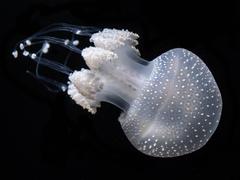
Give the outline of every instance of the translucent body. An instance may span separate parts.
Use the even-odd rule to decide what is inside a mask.
[[[184,49],[173,49],[163,54],[151,62],[154,66],[151,75],[140,91],[138,97],[136,98],[127,112],[122,114],[120,121],[123,129],[130,142],[139,150],[144,153],[152,156],[169,157],[178,156],[192,152],[202,147],[209,139],[217,127],[220,119],[222,102],[220,93],[216,83],[211,73],[204,63],[194,54]]]
[[[41,65],[49,67],[68,76],[69,83],[62,83],[39,74],[36,68],[36,77],[46,83],[54,85],[62,91],[66,90],[70,97],[78,104],[90,112],[94,114],[101,105],[102,101],[111,103],[122,109],[122,113],[119,119],[121,126],[127,137],[134,147],[145,154],[157,157],[171,157],[178,156],[193,152],[205,145],[216,129],[220,119],[222,107],[222,102],[221,95],[213,76],[201,59],[191,52],[185,49],[180,48],[171,50],[161,55],[152,61],[147,61],[141,58],[139,52],[136,48],[138,35],[128,31],[112,29],[105,29],[102,31],[96,32],[91,28],[72,26],[73,25],[59,24],[61,25],[51,27],[37,33],[18,45],[22,51],[24,56],[29,56],[32,60],[36,61],[38,66]],[[77,54],[81,55],[89,68],[78,71],[71,70],[66,64],[66,59],[64,64],[58,63],[44,57],[43,54],[47,54],[51,44],[56,44],[66,48]],[[78,48],[79,40],[75,39],[75,35],[89,36],[90,41],[94,43],[95,47],[89,47],[82,50]],[[45,34],[55,31],[66,31],[74,34],[70,40],[47,36]],[[32,42],[39,43],[43,43],[42,48],[36,53],[31,53],[25,48],[31,46]],[[16,49],[13,53],[14,58],[18,56],[18,52]]]

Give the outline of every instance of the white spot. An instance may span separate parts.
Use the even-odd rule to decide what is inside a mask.
[[[12,54],[14,57],[15,58],[19,57],[18,56],[18,52],[19,51],[15,50],[12,52]]]
[[[20,43],[19,48],[22,50],[25,48],[23,43]]]
[[[29,52],[25,50],[24,52],[23,50],[23,55],[26,56],[30,55],[29,54]]]
[[[67,86],[61,86],[62,91],[65,92],[67,88],[65,87]]]
[[[29,47],[31,45],[31,41],[30,40],[26,40],[25,42]]]
[[[37,57],[35,53],[32,53],[31,56],[32,59],[36,59],[36,57]]]
[[[66,39],[64,42],[64,45],[68,45],[70,41],[68,40],[70,39]]]
[[[74,40],[73,43],[74,46],[77,46],[79,44],[79,40]]]
[[[75,32],[76,35],[80,35],[81,31],[82,30],[78,30]]]
[[[48,54],[48,49],[50,48],[50,44],[47,42],[46,41],[43,45],[42,50],[42,52],[46,54],[47,52]]]

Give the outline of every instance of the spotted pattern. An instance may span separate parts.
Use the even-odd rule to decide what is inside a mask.
[[[140,91],[138,96],[129,109],[127,113],[122,114],[119,119],[125,133],[132,144],[140,151],[148,155],[159,157],[172,157],[187,154],[197,150],[205,145],[216,129],[219,123],[222,107],[222,101],[220,92],[212,74],[202,60],[190,51],[181,48],[168,51],[157,58],[152,62],[154,66],[153,70],[149,79],[144,85]]]

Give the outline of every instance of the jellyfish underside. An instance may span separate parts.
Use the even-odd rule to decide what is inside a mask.
[[[202,60],[197,56],[188,50],[180,48],[173,49],[166,52],[151,61],[142,59],[139,52],[136,48],[138,35],[127,30],[105,29],[101,30],[89,27],[82,27],[65,24],[55,24],[41,31],[19,43],[13,53],[14,57],[18,56],[18,49],[32,60],[36,61],[37,65],[47,66],[68,76],[69,81],[64,83],[39,75],[36,68],[35,76],[39,79],[56,86],[59,90],[63,91],[67,90],[68,95],[78,104],[90,112],[94,114],[101,105],[101,102],[108,102],[118,107],[122,110],[119,121],[126,136],[134,147],[143,153],[151,156],[160,157],[172,157],[179,156],[190,153],[199,149],[206,144],[216,129],[220,119],[222,107],[222,101],[220,92],[212,74]],[[89,69],[82,68],[80,71],[73,70],[68,67],[66,61],[63,64],[54,62],[44,57],[51,48],[51,45],[58,45],[67,48],[72,52],[81,55]],[[87,36],[94,45],[83,49],[78,48],[78,36]],[[48,36],[48,32],[54,32],[56,31],[65,31],[72,34],[71,39],[64,39]],[[31,53],[27,50],[28,46],[32,46],[37,43],[43,44],[39,52]]]

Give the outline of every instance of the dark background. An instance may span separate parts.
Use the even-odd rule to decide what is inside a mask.
[[[0,7],[1,32],[0,37],[0,103],[1,151],[2,176],[7,175],[3,179],[125,179],[200,179],[240,179],[239,168],[239,133],[240,129],[239,116],[239,89],[240,33],[240,5],[232,1],[222,2],[207,2],[199,1],[185,2],[181,1],[177,2],[169,1],[165,2],[149,1],[118,1],[70,0],[24,0],[20,1],[8,0],[2,0]],[[212,138],[203,148],[196,152],[185,156],[167,159],[148,157],[135,150],[125,137],[117,120],[120,111],[111,105],[104,103],[95,116],[89,114],[78,106],[66,95],[62,93],[58,94],[48,92],[41,84],[25,73],[26,68],[21,61],[15,60],[11,57],[11,51],[15,44],[43,27],[56,22],[64,22],[79,25],[87,25],[101,27],[111,27],[128,29],[141,35],[139,48],[143,57],[150,60],[171,48],[182,47],[190,50],[202,58],[212,72],[219,86],[223,100],[223,111],[219,126]]]

